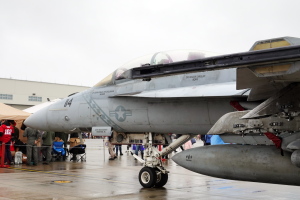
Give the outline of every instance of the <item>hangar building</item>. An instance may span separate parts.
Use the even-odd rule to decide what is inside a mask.
[[[23,80],[0,78],[0,102],[18,109],[22,110],[35,105],[51,100],[66,97],[71,94],[83,91],[90,87],[63,84],[51,83],[31,81]]]

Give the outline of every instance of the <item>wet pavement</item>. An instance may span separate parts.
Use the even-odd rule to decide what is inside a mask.
[[[168,183],[162,188],[155,188],[145,189],[139,184],[138,175],[142,165],[132,157],[129,153],[125,153],[126,146],[123,146],[123,155],[112,161],[108,161],[108,149],[103,147],[104,143],[102,139],[87,139],[85,143],[87,144],[86,155],[86,162],[75,162],[71,161],[61,162],[57,161],[53,162],[48,165],[39,164],[38,166],[16,165],[9,168],[0,168],[0,200],[11,199],[30,199],[35,200],[39,199],[64,200],[95,199],[120,199],[133,200],[137,199],[146,200],[150,199],[159,200],[170,199],[175,200],[179,199],[186,200],[203,198],[204,199],[299,199],[300,195],[300,191],[298,186],[292,186],[236,181],[210,177],[191,172],[177,165],[171,160],[164,161],[166,168],[170,171]]]

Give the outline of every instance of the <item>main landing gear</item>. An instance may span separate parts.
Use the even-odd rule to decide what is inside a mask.
[[[134,157],[139,161],[144,164],[144,167],[140,170],[139,175],[139,181],[141,185],[145,188],[158,187],[162,187],[167,183],[168,179],[168,174],[169,172],[163,167],[162,162],[160,158],[161,157],[170,153],[175,150],[180,146],[190,139],[193,135],[183,135],[174,142],[169,145],[168,147],[164,148],[161,152],[157,150],[153,145],[152,147],[152,133],[147,133],[146,136],[147,143],[145,144],[146,148],[144,154],[144,160],[139,157],[138,156],[133,154]]]

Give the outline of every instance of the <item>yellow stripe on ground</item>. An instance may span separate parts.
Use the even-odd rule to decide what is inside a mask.
[[[70,174],[59,173],[57,172],[45,171],[30,169],[23,168],[11,167],[7,167],[10,169],[18,170],[23,171],[34,172],[39,173],[50,174],[62,176],[74,177],[79,178],[83,178],[83,177],[87,178],[86,176],[82,176]],[[127,184],[133,184],[130,182],[126,182],[113,180],[103,179],[102,178],[98,179],[93,177],[88,177],[90,178],[103,181],[108,182],[116,183]]]

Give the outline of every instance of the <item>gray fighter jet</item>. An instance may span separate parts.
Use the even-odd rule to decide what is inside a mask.
[[[134,155],[144,165],[139,174],[139,181],[143,187],[163,187],[168,181],[168,172],[164,167],[160,158],[172,152],[196,135],[201,134],[219,134],[225,142],[235,144],[218,146],[206,146],[185,151],[174,156],[174,161],[187,168],[196,172],[213,176],[232,179],[300,185],[300,164],[299,101],[300,61],[299,48],[299,38],[286,37],[260,41],[256,42],[249,52],[228,55],[218,56],[208,52],[188,51],[160,52],[153,55],[140,58],[121,67],[88,90],[72,95],[36,112],[25,121],[25,125],[42,130],[48,130],[69,133],[73,132],[90,131],[95,135],[109,136],[113,134],[113,144],[145,144],[144,160]],[[182,135],[173,143],[170,138],[170,133]],[[169,145],[160,152],[155,148],[156,144]],[[269,50],[274,47],[281,47]],[[276,149],[277,145],[281,150]]]

